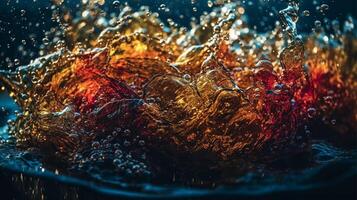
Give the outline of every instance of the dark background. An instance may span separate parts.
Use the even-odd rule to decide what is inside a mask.
[[[25,65],[32,59],[38,57],[37,53],[45,34],[45,32],[59,25],[51,19],[52,15],[51,0],[1,0],[0,7],[0,69],[14,68],[13,64],[18,65]],[[309,32],[313,28],[315,20],[319,20],[326,24],[325,19],[344,21],[346,17],[350,15],[357,19],[357,0],[305,0],[301,2],[300,11],[306,10],[310,10],[310,17],[301,16],[298,26],[300,32]],[[127,0],[128,4],[137,10],[141,5],[148,5],[152,11],[158,12],[163,20],[171,18],[180,25],[188,27],[192,16],[198,19],[203,12],[212,10],[207,5],[207,0],[195,0],[192,4],[192,0]],[[279,10],[286,6],[286,0],[246,0],[242,2],[246,10],[251,27],[263,32],[271,30],[276,20],[278,19],[277,14]],[[115,7],[112,0],[107,0],[104,6],[104,10],[116,13],[120,13],[120,8]],[[64,4],[74,12],[77,10],[80,0],[65,0]],[[329,11],[322,13],[315,8],[324,3],[329,4]],[[158,9],[161,4],[166,4],[166,7],[170,9],[170,12],[165,12]],[[197,11],[193,11],[193,7],[197,7]],[[121,4],[125,1],[120,0]]]

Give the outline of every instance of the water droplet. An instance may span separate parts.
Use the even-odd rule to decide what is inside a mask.
[[[191,76],[188,74],[184,74],[183,77],[186,81],[190,82],[191,80]]]
[[[15,67],[16,66],[20,65],[20,60],[19,59],[15,59],[14,62]]]
[[[115,7],[119,7],[120,6],[120,2],[118,1],[114,1],[112,5]]]
[[[123,152],[120,150],[118,149],[113,153],[117,156],[122,156]]]
[[[320,7],[321,11],[327,11],[329,9],[329,5],[327,4],[322,4]]]
[[[97,153],[93,153],[90,158],[92,161],[95,161],[99,159],[100,157],[101,156]]]
[[[317,28],[321,28],[322,23],[320,22],[322,21],[316,20],[314,23],[315,27]]]
[[[215,25],[217,26],[214,26],[214,33],[216,33],[216,34],[221,32],[221,27],[219,25]]]
[[[98,141],[95,141],[92,143],[92,147],[95,149],[99,148],[100,144]]]
[[[159,7],[159,10],[165,10],[166,6],[165,4],[161,4]]]
[[[335,125],[336,123],[336,119],[332,119],[331,122],[332,125]]]
[[[210,9],[213,5],[213,2],[209,0],[207,3],[208,7],[210,7]]]
[[[116,143],[112,146],[116,149],[119,149],[120,148],[120,144],[118,143]]]
[[[145,141],[143,140],[139,140],[138,144],[141,146],[144,146],[145,145]]]
[[[131,146],[130,145],[131,143],[129,141],[125,140],[123,144],[125,147]]]
[[[307,113],[309,118],[314,118],[316,115],[316,109],[314,108],[308,108]]]
[[[27,13],[26,12],[25,10],[21,10],[20,12],[21,16],[23,16]]]
[[[64,1],[65,0],[53,0],[54,4],[58,5],[57,6],[61,5]]]
[[[305,17],[310,16],[310,11],[308,10],[304,10],[303,12],[303,16],[307,16]]]
[[[118,159],[114,159],[113,162],[114,165],[116,166],[122,163],[122,160]]]

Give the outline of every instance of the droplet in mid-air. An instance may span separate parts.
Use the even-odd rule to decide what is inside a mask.
[[[303,12],[303,16],[307,16],[305,17],[310,16],[310,11],[308,10],[304,10]]]
[[[113,1],[112,5],[115,7],[119,7],[120,6],[120,2],[118,0],[114,0],[116,1]]]

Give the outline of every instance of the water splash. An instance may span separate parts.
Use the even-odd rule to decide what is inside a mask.
[[[203,160],[227,160],[248,155],[254,160],[261,154],[280,154],[284,151],[300,151],[306,147],[308,135],[307,131],[298,131],[312,119],[328,120],[353,107],[343,119],[343,126],[355,130],[355,75],[343,72],[348,69],[356,70],[356,65],[351,62],[351,51],[355,52],[354,38],[347,35],[335,35],[342,43],[332,49],[330,44],[318,44],[323,33],[313,34],[302,39],[296,29],[299,8],[297,1],[290,1],[287,8],[279,12],[282,28],[278,26],[270,33],[259,34],[249,28],[243,16],[242,5],[232,3],[216,8],[189,31],[163,24],[157,15],[144,8],[135,12],[126,6],[113,23],[99,15],[102,1],[83,1],[84,7],[81,16],[75,17],[65,14],[61,20],[61,30],[65,30],[64,39],[54,44],[50,44],[43,50],[47,55],[39,58],[27,66],[20,67],[14,72],[1,71],[1,79],[23,111],[12,124],[11,133],[16,136],[18,145],[26,147],[37,147],[61,160],[74,168],[92,170],[92,164],[110,163],[109,167],[124,175],[147,175],[156,170],[160,171],[163,167],[154,162],[159,157],[188,163],[186,155]],[[339,132],[349,132],[340,127]],[[289,39],[285,46],[285,38]]]

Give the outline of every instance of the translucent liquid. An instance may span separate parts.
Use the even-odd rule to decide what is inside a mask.
[[[309,133],[308,126],[311,121],[319,119],[339,124],[333,128],[342,134],[356,133],[356,53],[357,41],[349,27],[353,21],[347,21],[343,34],[337,26],[331,38],[321,29],[309,35],[300,36],[296,29],[299,13],[298,4],[291,1],[287,8],[279,12],[281,23],[273,30],[263,35],[249,29],[244,17],[244,9],[237,3],[226,4],[203,16],[201,23],[195,25],[189,30],[176,26],[172,20],[167,27],[162,23],[157,15],[144,8],[134,13],[128,6],[122,10],[114,26],[105,27],[98,35],[89,30],[105,25],[100,24],[98,2],[87,2],[81,19],[70,21],[71,17],[63,16],[65,39],[47,49],[48,55],[39,58],[14,72],[1,72],[1,79],[23,111],[12,124],[12,133],[16,136],[19,146],[38,147],[72,164],[81,165],[86,162],[109,159],[122,172],[149,173],[144,163],[148,153],[173,156],[188,155],[199,155],[208,159],[228,160],[234,157],[262,154],[269,154],[282,151],[299,151],[305,147]],[[85,13],[93,17],[83,17]],[[63,1],[56,1],[59,6]]]

